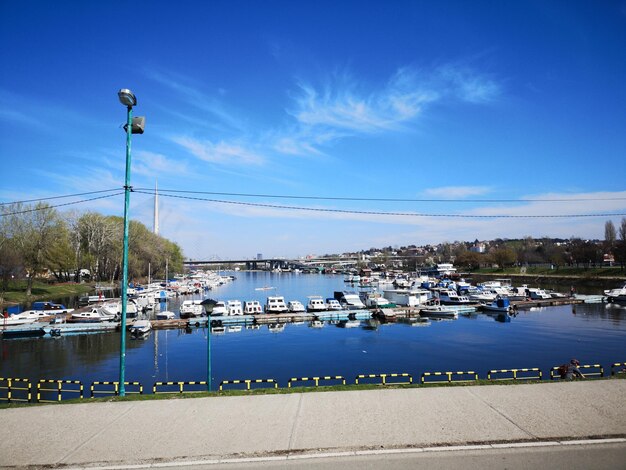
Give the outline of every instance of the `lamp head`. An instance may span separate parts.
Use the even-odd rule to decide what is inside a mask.
[[[121,89],[118,93],[118,95],[120,102],[124,105],[128,107],[132,107],[136,105],[137,101],[135,95],[128,89]]]

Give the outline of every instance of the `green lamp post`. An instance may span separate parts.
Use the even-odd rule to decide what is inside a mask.
[[[121,89],[118,93],[119,100],[123,105],[127,107],[127,123],[124,127],[126,131],[126,150],[125,191],[124,220],[122,273],[121,290],[121,301],[122,305],[121,318],[120,370],[119,375],[119,396],[125,396],[125,369],[126,347],[126,317],[127,313],[128,261],[129,217],[129,201],[131,189],[130,184],[131,158],[131,135],[134,131],[133,127],[132,108],[138,103],[135,96],[129,89]],[[138,131],[134,133],[143,133],[143,125],[140,132]]]

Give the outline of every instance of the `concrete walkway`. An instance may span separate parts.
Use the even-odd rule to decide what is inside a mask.
[[[534,441],[581,439],[601,437],[626,437],[626,380],[603,380],[506,386],[502,385],[378,390],[141,401],[37,406],[0,410],[2,437],[0,441],[0,467],[56,465],[127,465],[275,455],[337,452],[360,450]]]

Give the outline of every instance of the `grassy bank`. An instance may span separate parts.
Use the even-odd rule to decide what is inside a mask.
[[[32,295],[26,296],[27,285],[27,281],[13,281],[9,282],[8,289],[4,292],[0,292],[0,309],[9,305],[26,303],[38,300],[53,300],[68,297],[82,295],[93,290],[93,286],[89,284],[65,283],[61,283],[51,284],[35,280],[31,291]]]
[[[61,401],[48,403],[0,403],[0,410],[10,408],[56,404],[62,405],[67,404],[140,401],[205,398],[210,397],[225,397],[259,395],[266,395],[304,393],[335,392],[392,389],[447,387],[464,387],[493,385],[504,386],[509,386],[533,384],[554,384],[554,381],[546,380],[501,380],[497,381],[482,379],[477,381],[444,383],[408,384],[389,384],[385,386],[378,384],[338,385],[314,387],[297,386],[290,388],[264,388],[248,390],[234,390],[207,392],[161,393],[154,394],[150,393],[140,394],[131,393],[124,397],[116,396],[89,398],[87,393],[83,399],[65,399]],[[580,381],[589,380],[626,380],[626,374],[615,374],[617,375],[590,379],[576,379]]]
[[[491,268],[483,268],[471,271],[471,274],[486,275],[511,276],[535,276],[558,277],[568,277],[586,279],[596,278],[615,279],[626,279],[626,271],[618,267],[593,267],[589,268],[579,267],[558,267],[552,268],[546,266],[544,267],[532,267],[522,268],[518,267],[501,269]]]

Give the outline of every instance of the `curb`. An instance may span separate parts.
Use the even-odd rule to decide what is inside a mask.
[[[116,470],[173,467],[187,467],[204,465],[256,463],[279,461],[298,461],[314,459],[354,457],[372,455],[407,454],[438,452],[454,452],[480,450],[494,450],[528,448],[585,445],[618,444],[626,444],[626,438],[608,438],[604,439],[561,440],[557,440],[490,444],[442,446],[369,450],[335,452],[301,453],[290,455],[259,457],[225,458],[217,458],[201,460],[182,461],[180,460],[164,462],[129,465],[97,466],[84,466],[64,467],[64,470]]]

